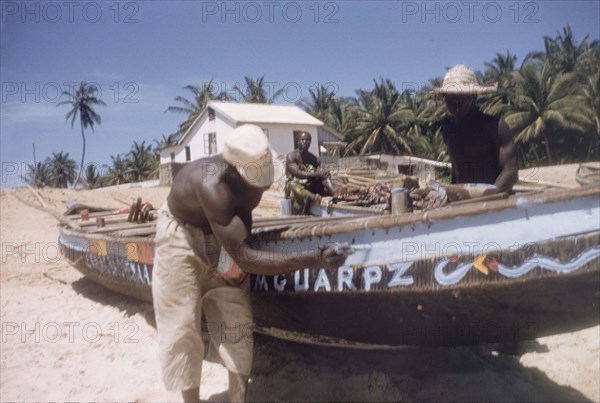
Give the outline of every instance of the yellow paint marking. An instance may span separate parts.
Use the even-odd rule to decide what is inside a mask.
[[[486,275],[489,275],[489,270],[487,266],[484,263],[485,257],[486,259],[486,254],[483,254],[478,256],[474,259],[472,264],[475,268],[481,272]]]

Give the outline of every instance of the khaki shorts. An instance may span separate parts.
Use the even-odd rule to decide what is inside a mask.
[[[205,235],[200,229],[183,223],[171,215],[166,203],[159,211],[155,243],[155,252],[152,283],[153,301],[159,341],[159,357],[165,386],[169,390],[187,390],[199,386],[204,355],[204,345],[201,328],[201,318],[204,313],[210,341],[209,359],[219,361],[231,372],[246,376],[250,375],[253,357],[252,332],[254,328],[250,304],[249,283],[248,278],[238,287],[229,286],[214,275],[219,256],[220,246],[213,235]]]

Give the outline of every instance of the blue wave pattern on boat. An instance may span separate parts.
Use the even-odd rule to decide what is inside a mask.
[[[585,251],[578,256],[564,263],[556,259],[545,256],[537,253],[520,265],[511,267],[501,264],[498,265],[498,272],[502,275],[508,278],[517,278],[525,275],[532,270],[536,268],[563,273],[570,273],[580,268],[586,264],[600,257],[600,247],[595,247]],[[435,265],[435,277],[437,282],[442,285],[452,285],[456,284],[462,280],[472,267],[472,263],[459,264],[454,271],[446,274],[443,270],[451,260],[444,258]]]
[[[374,289],[395,289],[417,287],[423,287],[423,276],[430,278],[430,287],[451,286],[467,281],[465,277],[474,271],[478,257],[482,261],[485,255],[481,255],[472,260],[462,263],[447,257],[441,259],[428,269],[422,265],[428,266],[426,262],[417,263],[413,261],[409,262],[390,263],[382,265],[372,265],[359,269],[354,269],[348,266],[343,266],[334,271],[329,271],[322,269],[312,271],[308,269],[298,270],[289,275],[266,276],[262,275],[255,276],[252,289],[256,292],[277,292],[292,291],[297,293],[316,292],[370,291]],[[486,267],[485,275],[480,273],[482,281],[499,281],[503,278],[508,280],[526,276],[533,270],[537,268],[552,272],[565,274],[575,272],[600,257],[600,246],[593,246],[581,251],[576,257],[564,262],[536,252],[523,260],[520,264],[512,266],[496,262],[497,268],[488,262],[488,266],[495,268],[490,270]],[[417,281],[415,277],[416,273],[408,273],[411,268],[419,271],[421,280]],[[443,271],[453,261],[456,266],[448,272]]]

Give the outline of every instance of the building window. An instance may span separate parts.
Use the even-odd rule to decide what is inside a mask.
[[[209,121],[211,121],[215,120],[215,113],[214,109],[210,108],[208,108],[208,113]]]
[[[210,132],[212,133],[204,133],[204,151],[205,155],[213,155],[217,153],[216,133],[214,132]]]
[[[185,149],[186,158],[186,162],[191,160],[191,153],[190,146],[186,146]]]
[[[170,158],[171,162],[174,162],[175,158],[175,153],[173,152],[170,153]]]

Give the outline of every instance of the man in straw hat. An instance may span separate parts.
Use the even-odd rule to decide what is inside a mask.
[[[198,401],[201,371],[204,354],[204,344],[201,332],[201,315],[205,316],[210,338],[209,355],[223,363],[229,372],[229,397],[231,401],[244,401],[252,363],[252,317],[249,298],[249,281],[243,273],[247,272],[268,275],[280,274],[303,268],[336,269],[344,263],[347,249],[324,246],[312,251],[303,251],[294,256],[253,250],[248,241],[252,226],[252,210],[257,207],[263,194],[281,174],[275,156],[262,129],[254,125],[241,125],[226,139],[223,153],[189,163],[176,175],[166,203],[159,211],[155,241],[156,246],[152,284],[153,298],[159,343],[159,355],[164,384],[170,390],[181,390],[184,401]]]
[[[516,149],[510,129],[503,119],[487,115],[481,112],[476,105],[477,95],[493,93],[497,90],[496,86],[480,86],[471,68],[464,65],[458,65],[451,68],[444,78],[442,87],[434,89],[430,94],[430,98],[437,99],[443,99],[449,112],[454,117],[446,123],[442,130],[442,135],[452,161],[453,170],[452,177],[452,183],[483,183],[496,185],[496,192],[511,192],[513,186],[518,180]]]

